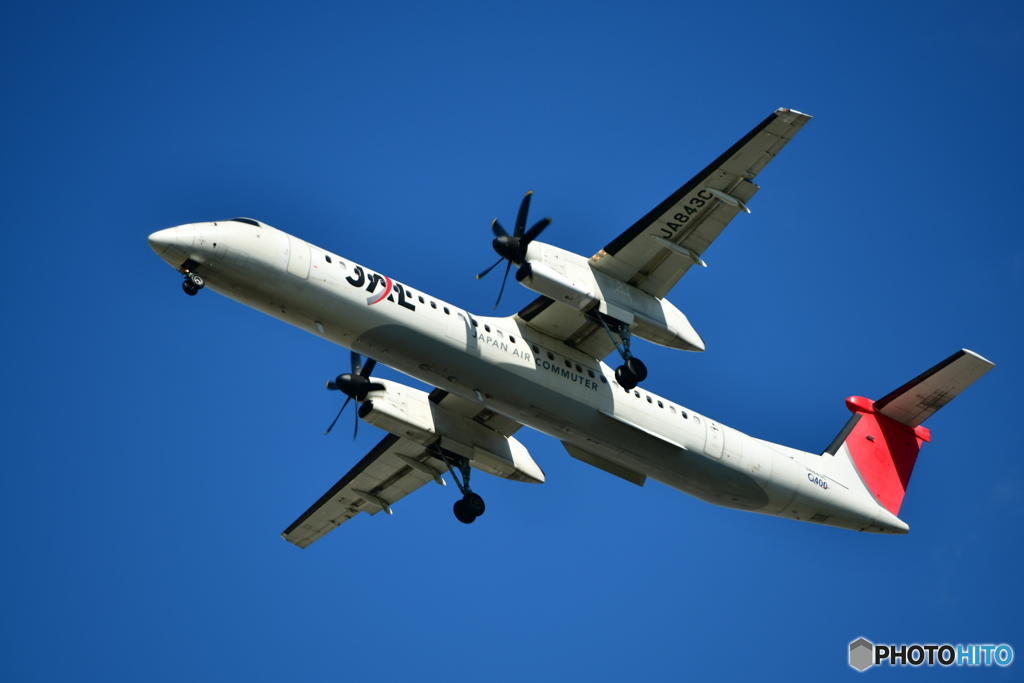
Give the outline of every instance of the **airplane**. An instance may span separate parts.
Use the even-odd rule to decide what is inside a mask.
[[[664,297],[692,266],[705,266],[704,252],[737,214],[745,212],[758,187],[753,180],[812,117],[794,110],[778,109],[670,196],[589,259],[535,239],[552,222],[546,218],[526,229],[531,193],[525,195],[511,234],[495,218],[491,227],[499,260],[477,278],[506,261],[505,278],[516,265],[516,280],[540,296],[512,317],[480,316],[249,217],[182,225],[155,232],[147,238],[153,251],[185,277],[181,288],[190,296],[209,289],[350,350],[352,368],[326,384],[346,398],[328,433],[351,401],[356,403],[355,430],[361,420],[389,432],[372,450],[281,534],[302,549],[360,513],[391,515],[398,500],[431,481],[443,486],[449,473],[461,494],[452,507],[457,520],[469,525],[486,512],[483,498],[469,485],[473,469],[520,483],[544,483],[545,473],[514,434],[525,425],[559,440],[570,456],[641,487],[649,478],[719,506],[864,532],[905,535],[910,528],[898,515],[922,443],[932,439],[923,422],[995,365],[974,352],[962,349],[877,401],[855,395],[845,402],[853,415],[822,453],[806,452],[752,437],[668,398],[640,389],[648,370],[633,354],[633,337],[678,350],[704,351],[704,342],[684,314]],[[430,392],[372,376],[377,361],[435,388]],[[602,360],[614,351],[621,361],[614,370]]]

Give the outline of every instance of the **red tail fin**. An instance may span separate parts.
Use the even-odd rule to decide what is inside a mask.
[[[855,414],[851,421],[852,427],[845,441],[855,465],[866,485],[882,506],[894,514],[898,515],[922,442],[930,440],[930,431],[923,426],[911,427],[902,424],[878,412],[871,400],[861,397],[847,398],[847,407]]]
[[[969,350],[961,350],[885,397],[875,402],[862,397],[847,398],[847,405],[854,415],[826,452],[834,456],[842,445],[846,445],[852,459],[865,484],[881,505],[894,514],[898,514],[922,443],[930,440],[930,431],[919,425],[995,365]]]

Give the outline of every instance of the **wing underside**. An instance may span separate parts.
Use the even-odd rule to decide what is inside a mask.
[[[424,447],[412,441],[389,434],[339,481],[284,532],[282,537],[303,549],[361,512],[373,515],[381,511],[391,512],[390,505],[436,478],[426,468],[440,474],[439,462],[427,454]],[[418,467],[411,464],[409,460],[421,463]]]
[[[811,117],[789,109],[778,109],[709,165],[591,258],[589,263],[592,268],[658,298],[663,298],[693,265],[705,265],[702,256],[738,212],[749,212],[747,205],[759,188],[753,180]],[[518,313],[519,318],[530,326],[601,359],[614,349],[614,344],[603,329],[582,312],[542,295]]]

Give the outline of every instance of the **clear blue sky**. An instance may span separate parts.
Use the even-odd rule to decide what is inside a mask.
[[[11,3],[1,21],[0,193],[6,266],[0,503],[6,531],[0,562],[0,677],[6,681],[357,680],[828,680],[858,676],[845,662],[849,641],[1010,643],[1019,659],[1009,670],[931,671],[934,680],[1019,680],[1024,662],[1024,589],[1021,584],[1024,471],[1020,451],[1024,262],[1020,191],[1024,12],[1018,2],[796,3],[516,3],[497,8],[478,3]],[[716,508],[653,482],[640,489],[570,458],[555,441],[524,429],[522,439],[549,476],[543,487],[478,477],[489,513],[469,528],[452,518],[453,488],[428,487],[395,505],[395,516],[361,517],[302,552],[277,535],[383,436],[374,427],[322,436],[339,403],[322,383],[347,367],[347,352],[216,295],[184,296],[178,275],[150,251],[145,236],[163,227],[241,215],[254,217],[474,311],[489,313],[499,282],[472,278],[493,260],[488,225],[495,215],[510,225],[523,192],[535,189],[532,217],[554,217],[544,239],[587,256],[606,244],[779,106],[815,117],[758,180],[763,190],[671,295],[708,343],[704,354],[674,352],[638,342],[652,374],[647,387],[755,436],[819,452],[845,423],[848,395],[878,397],[964,346],[999,366],[934,418],[901,514],[913,530],[905,537],[865,535]],[[509,315],[534,297],[511,282],[500,311]],[[892,680],[910,672],[875,669],[863,675]]]

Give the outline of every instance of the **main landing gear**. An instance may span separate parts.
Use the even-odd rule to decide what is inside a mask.
[[[188,261],[183,268],[183,272],[185,276],[185,280],[182,284],[183,291],[190,296],[194,296],[201,289],[205,286],[205,281],[203,277],[189,268]]]
[[[456,519],[465,524],[470,524],[485,512],[485,503],[481,496],[471,491],[469,484],[471,469],[468,459],[451,453],[437,446],[433,454],[440,458],[446,465],[463,497],[455,502],[453,509]],[[454,469],[458,469],[462,476],[462,482]]]
[[[648,377],[648,371],[643,362],[633,356],[630,351],[631,336],[629,325],[598,312],[596,318],[608,333],[624,362],[624,363],[615,369],[615,377],[620,386],[627,390],[631,390]],[[621,344],[617,341],[616,337],[621,340]]]

